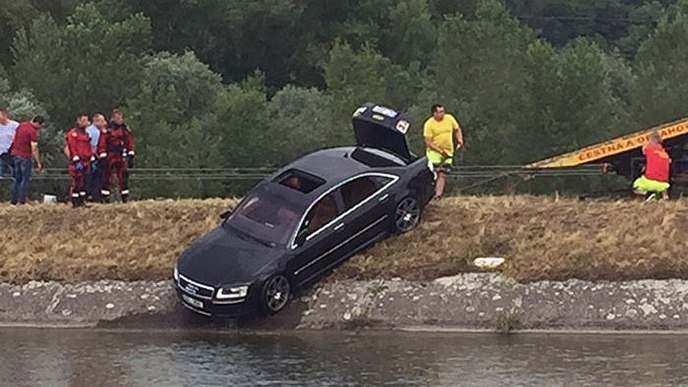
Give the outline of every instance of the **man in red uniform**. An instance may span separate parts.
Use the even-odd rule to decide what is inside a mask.
[[[649,137],[648,143],[643,147],[642,151],[646,158],[646,164],[644,174],[634,182],[633,189],[636,194],[645,196],[649,194],[647,200],[652,200],[660,193],[664,199],[668,199],[668,195],[671,158],[663,147],[661,137],[656,133],[652,133]]]
[[[129,195],[129,174],[128,169],[133,167],[133,162],[135,154],[133,133],[131,129],[124,121],[123,113],[116,108],[112,113],[111,118],[106,131],[101,134],[98,147],[98,152],[102,167],[106,170],[103,187],[101,193],[104,202],[108,201],[114,176],[117,175],[120,193],[123,202],[127,203]]]
[[[90,141],[90,137],[86,129],[90,124],[88,114],[80,114],[77,118],[76,123],[76,127],[68,131],[66,137],[66,146],[68,154],[70,160],[69,171],[71,182],[70,190],[72,194],[72,203],[75,208],[83,206],[85,203],[87,187],[86,184],[90,169],[91,164],[95,159]]]

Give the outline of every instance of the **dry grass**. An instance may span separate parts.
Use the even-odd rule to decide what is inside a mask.
[[[415,280],[424,280],[476,269],[469,264],[475,257],[500,256],[508,259],[503,272],[521,281],[579,279],[598,280],[617,280],[651,278],[688,278],[688,259],[686,252],[688,237],[688,204],[686,200],[645,204],[627,201],[611,202],[580,202],[576,200],[518,196],[514,197],[463,197],[447,199],[428,208],[424,224],[418,231],[382,242],[338,268],[329,279],[353,278],[361,279],[398,277]],[[169,278],[173,262],[186,246],[218,223],[217,214],[237,203],[230,200],[140,201],[129,205],[96,206],[86,210],[73,210],[64,206],[0,207],[0,281],[21,283],[31,280],[75,281],[105,279],[137,280]]]
[[[336,276],[370,278],[379,276],[424,279],[453,274],[471,269],[470,262],[477,257],[494,256],[507,258],[503,273],[522,282],[542,280],[564,280],[574,278],[590,280],[612,280],[688,278],[688,200],[647,203],[635,201],[589,201],[521,196],[509,197],[462,197],[447,199],[440,204],[432,204],[426,214],[425,222],[419,231],[380,243],[363,254],[350,260]]]
[[[129,204],[97,205],[91,208],[75,210],[63,205],[55,206],[34,206],[14,207],[7,205],[0,205],[0,220],[2,227],[0,234],[0,282],[14,282],[21,283],[32,280],[53,280],[73,282],[106,279],[131,280],[164,279],[169,277],[176,258],[191,242],[219,223],[218,214],[236,203],[230,200],[179,200],[134,202]]]

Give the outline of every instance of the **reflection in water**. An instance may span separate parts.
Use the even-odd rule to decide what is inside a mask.
[[[56,330],[0,329],[0,384],[15,385],[86,386],[133,385],[314,385],[549,385],[676,385],[688,382],[685,371],[688,336],[670,335],[589,335],[533,334],[511,336],[460,334],[454,335],[368,332],[363,334],[298,332],[287,335],[259,335],[199,332],[120,332],[89,330]]]

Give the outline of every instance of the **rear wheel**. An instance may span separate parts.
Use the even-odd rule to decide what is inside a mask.
[[[261,308],[265,314],[273,314],[277,313],[286,307],[291,297],[291,286],[288,279],[284,276],[279,274],[272,277],[265,282],[262,293],[261,302]]]
[[[394,228],[397,233],[401,234],[409,232],[416,228],[420,223],[422,212],[422,207],[416,198],[412,197],[406,197],[397,204],[394,220]]]

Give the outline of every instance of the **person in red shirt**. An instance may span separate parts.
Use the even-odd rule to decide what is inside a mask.
[[[76,123],[76,127],[68,131],[66,135],[66,147],[70,161],[69,170],[71,181],[70,189],[72,197],[72,203],[75,208],[80,207],[85,205],[86,193],[86,179],[90,172],[91,163],[96,160],[91,146],[90,137],[86,129],[90,124],[88,114],[80,114],[77,118]]]
[[[23,122],[17,128],[15,132],[11,153],[14,171],[14,182],[11,191],[11,204],[25,204],[28,200],[28,194],[32,171],[34,167],[34,160],[36,169],[39,171],[43,168],[40,161],[40,154],[38,146],[38,132],[45,122],[44,118],[40,116],[36,116],[29,122]]]
[[[99,139],[98,150],[98,156],[101,161],[104,171],[104,182],[101,193],[104,202],[108,201],[114,176],[117,175],[122,202],[127,203],[129,195],[129,169],[133,167],[133,162],[135,154],[134,137],[131,128],[125,123],[123,114],[118,108],[112,111],[111,119],[106,130],[102,133]]]
[[[662,145],[662,140],[659,134],[653,133],[649,136],[648,143],[643,147],[642,151],[646,159],[644,174],[634,182],[633,187],[635,193],[643,196],[647,196],[647,200],[652,200],[658,195],[662,195],[663,199],[668,199],[668,191],[670,187],[669,179],[670,175],[670,165],[672,160]]]

